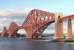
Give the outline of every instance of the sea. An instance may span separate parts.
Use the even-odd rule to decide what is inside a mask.
[[[35,40],[23,38],[0,38],[0,50],[74,50],[74,43],[72,42],[73,43],[65,42],[50,42],[50,40]]]

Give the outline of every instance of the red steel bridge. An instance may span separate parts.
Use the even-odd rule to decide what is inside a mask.
[[[28,14],[26,19],[22,25],[23,26],[19,26],[14,22],[11,23],[8,29],[5,28],[5,26],[3,32],[1,32],[1,36],[6,36],[13,37],[11,36],[15,37],[16,36],[16,32],[20,29],[24,29],[27,33],[27,37],[30,38],[37,38],[42,35],[43,32],[50,24],[55,23],[55,30],[54,37],[57,39],[63,39],[64,38],[63,29],[63,23],[66,19],[68,22],[68,28],[67,37],[65,37],[69,40],[73,39],[72,38],[72,26],[71,19],[74,19],[74,15],[64,16],[60,13],[53,13],[40,10],[36,9],[33,10],[28,13],[30,14]],[[22,20],[21,19],[21,21],[22,21]],[[49,31],[50,31],[50,30],[49,29]]]

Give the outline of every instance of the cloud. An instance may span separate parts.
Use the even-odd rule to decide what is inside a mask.
[[[5,16],[10,14],[11,13],[6,10],[0,10],[0,14],[1,16]]]
[[[2,22],[0,22],[0,33],[2,31],[4,26]]]
[[[17,33],[22,35],[27,34],[25,30],[23,29],[21,29],[17,31]]]
[[[6,16],[14,14],[25,14],[25,13],[24,9],[11,9],[8,8],[4,9],[0,9],[0,15],[2,16]]]
[[[0,16],[9,16],[19,14],[26,14],[26,15],[33,9],[39,9],[37,8],[18,8],[14,9],[7,8],[3,9],[0,9]],[[41,9],[44,10],[46,9]]]

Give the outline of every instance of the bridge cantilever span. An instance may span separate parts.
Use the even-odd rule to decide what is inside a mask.
[[[45,12],[46,11],[38,10],[38,9],[35,9],[33,10],[28,15],[25,21],[24,21],[24,23],[22,24],[22,28],[25,29],[27,33],[27,36],[28,38],[38,38],[38,36],[40,36],[43,32],[48,27],[48,25],[50,25],[50,24],[55,22],[56,28],[55,29],[56,29],[55,37],[60,39],[64,38],[64,35],[63,35],[63,21],[67,19],[74,19],[74,15],[66,16],[64,17],[59,14],[58,15],[54,13],[50,13],[50,12]],[[68,31],[68,32],[72,32],[72,31],[70,31],[71,30],[71,25],[69,24],[68,28],[70,28]],[[69,21],[68,23],[71,23],[70,20]],[[73,35],[69,33],[68,35]],[[70,36],[70,37],[72,37]],[[70,26],[70,27],[69,27]],[[69,36],[68,36],[69,37]]]
[[[33,37],[34,39],[34,35],[36,38],[39,34],[40,36],[43,31],[44,31],[45,27],[46,29],[48,25],[53,22],[55,18],[54,19],[55,14],[53,13],[47,12],[40,10],[35,9],[33,10],[28,14],[27,18],[22,25],[22,29],[23,27],[26,31],[28,35],[27,37],[32,38]]]

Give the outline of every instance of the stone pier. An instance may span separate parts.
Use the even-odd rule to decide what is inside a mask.
[[[64,38],[63,31],[63,21],[61,20],[62,14],[56,14],[55,17],[55,35],[54,36],[56,37],[53,37],[57,40],[62,40]]]
[[[68,31],[66,39],[67,37],[67,40],[72,40],[72,26],[71,19],[68,19]]]

